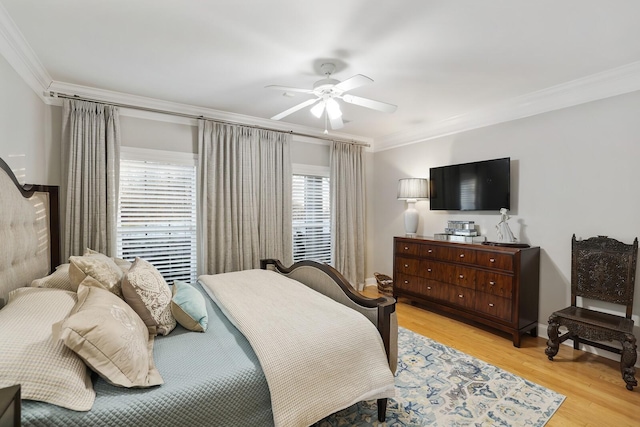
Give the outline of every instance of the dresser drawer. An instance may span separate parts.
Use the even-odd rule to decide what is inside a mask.
[[[514,267],[513,255],[500,253],[480,251],[476,256],[476,264],[480,266],[498,269],[508,271],[512,271]]]
[[[422,260],[420,266],[420,276],[428,279],[435,280],[442,280],[441,269],[442,264],[434,261],[426,260]]]
[[[437,252],[437,258],[444,261],[460,263],[467,263],[471,264],[475,263],[477,251],[471,249],[467,249],[463,247],[458,248],[440,247]]]
[[[454,285],[466,287],[471,289],[475,289],[476,277],[476,270],[472,268],[458,265],[439,263],[440,265],[437,270],[439,271],[438,280]]]
[[[420,259],[413,258],[397,257],[396,260],[396,269],[397,273],[407,274],[416,276],[420,275],[421,266],[420,268],[421,263]]]
[[[476,270],[471,268],[463,267],[455,267],[454,274],[451,283],[468,288],[473,289],[476,287]]]
[[[475,296],[476,292],[474,290],[462,287],[454,286],[449,286],[448,293],[448,301],[453,304],[466,308],[470,309],[474,309],[475,303]]]
[[[420,256],[431,259],[437,259],[438,247],[434,245],[428,244],[422,244],[420,250]]]
[[[422,245],[418,243],[407,242],[397,241],[396,244],[396,255],[420,255],[420,251]]]
[[[491,294],[480,292],[476,292],[475,305],[475,310],[508,322],[511,322],[512,310],[512,303],[510,299],[505,298]]]
[[[498,273],[483,271],[478,271],[476,274],[476,290],[507,298],[512,298],[513,280],[513,276]]]
[[[420,288],[420,293],[425,296],[435,299],[444,300],[448,300],[449,286],[439,282],[432,280],[425,280]]]
[[[394,278],[394,287],[404,290],[416,293],[421,289],[421,285],[425,283],[426,279],[414,276],[398,273]]]

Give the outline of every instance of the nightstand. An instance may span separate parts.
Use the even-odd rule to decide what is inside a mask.
[[[19,427],[21,424],[21,407],[20,386],[17,385],[12,386],[0,389],[0,427]]]

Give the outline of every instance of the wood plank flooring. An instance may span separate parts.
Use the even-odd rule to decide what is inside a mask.
[[[578,350],[566,345],[560,345],[560,351],[553,361],[549,361],[544,353],[547,340],[524,335],[520,349],[513,347],[511,336],[476,324],[470,324],[450,316],[442,315],[415,306],[408,300],[401,298],[397,305],[398,324],[403,327],[447,345],[567,396],[565,400],[546,426],[552,427],[583,426],[595,427],[616,426],[640,426],[640,386],[628,392],[621,377],[618,362]],[[363,293],[371,297],[378,296],[377,287],[368,286]],[[640,380],[640,368],[635,377]]]

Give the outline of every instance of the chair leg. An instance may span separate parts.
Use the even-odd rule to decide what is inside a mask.
[[[382,399],[378,399],[377,401],[378,417],[379,422],[384,422],[386,418],[386,410],[388,398],[384,398]]]
[[[580,350],[580,340],[578,334],[571,336],[571,338],[573,341],[573,348],[576,350]]]
[[[632,391],[634,386],[637,386],[637,382],[635,378],[635,365],[637,358],[637,352],[636,339],[633,334],[626,334],[625,339],[622,343],[621,365],[620,365],[622,377],[626,384],[626,388]]]
[[[545,353],[549,360],[553,360],[553,357],[558,353],[559,349],[559,341],[558,334],[559,324],[555,315],[550,315],[548,322],[548,330],[547,330],[549,338],[547,342],[547,347]]]

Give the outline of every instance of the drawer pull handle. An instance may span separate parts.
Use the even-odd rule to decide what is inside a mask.
[[[428,285],[427,290],[431,290],[432,289],[430,285],[429,287]]]
[[[428,272],[432,272],[432,269],[430,268],[427,269]]]
[[[491,286],[495,285],[495,282],[494,281],[490,281],[489,283]]]
[[[495,262],[495,259],[494,258],[490,258],[490,262],[493,263]]]
[[[465,255],[464,254],[460,254],[459,256],[460,258],[464,258]]]
[[[408,268],[408,264],[405,264],[404,267],[407,268]]]
[[[409,249],[406,245],[404,248],[404,250],[408,250]]]
[[[465,278],[464,277],[464,275],[460,274],[459,277],[461,279]]]
[[[488,307],[494,307],[494,304],[492,303],[487,304],[490,306]]]
[[[406,280],[405,279],[404,283],[407,284],[410,282]]]
[[[463,294],[459,294],[458,296],[459,298],[463,298],[464,297]]]

